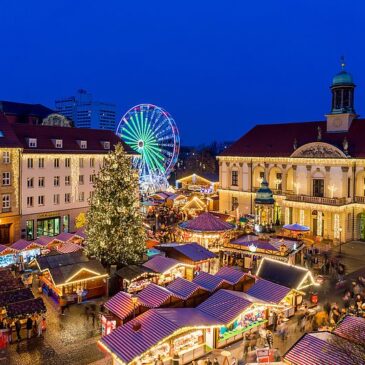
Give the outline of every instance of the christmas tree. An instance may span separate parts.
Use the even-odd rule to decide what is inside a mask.
[[[88,254],[99,258],[104,265],[110,265],[133,264],[141,261],[143,254],[146,250],[145,241],[145,232],[139,207],[138,190],[138,177],[137,172],[132,169],[131,162],[131,157],[127,155],[120,143],[115,148],[115,150],[106,157],[104,164],[96,178],[94,184],[94,192],[90,201],[90,208],[86,216],[87,224],[86,228],[87,240],[87,248]]]

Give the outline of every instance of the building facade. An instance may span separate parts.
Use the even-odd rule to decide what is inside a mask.
[[[293,123],[266,125],[257,125],[217,157],[219,161],[220,201],[220,211],[243,215],[254,213],[254,204],[255,194],[264,178],[268,181],[269,186],[274,193],[275,203],[272,224],[283,224],[298,223],[309,227],[313,236],[343,241],[358,239],[365,240],[365,146],[363,142],[365,135],[365,120],[357,117],[354,107],[354,95],[355,85],[351,75],[343,68],[333,79],[331,88],[332,94],[331,112],[326,115],[326,120],[318,122]]]
[[[76,96],[59,99],[55,101],[55,108],[57,112],[63,115],[72,121],[76,127],[83,128],[105,129],[115,131],[116,123],[116,108],[115,104],[96,101],[94,101],[92,95],[84,90],[79,90]]]

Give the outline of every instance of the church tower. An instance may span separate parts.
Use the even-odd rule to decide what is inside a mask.
[[[327,132],[347,132],[351,125],[352,120],[356,117],[354,106],[354,94],[355,86],[351,74],[346,71],[343,57],[341,60],[341,71],[333,77],[331,88],[332,94],[332,102],[331,113],[327,115]]]

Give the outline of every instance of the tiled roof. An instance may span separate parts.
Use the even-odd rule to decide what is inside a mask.
[[[53,237],[47,236],[40,236],[42,237],[38,237],[34,242],[42,246],[47,246],[47,245],[52,243],[56,241],[57,241],[61,242],[54,236]]]
[[[185,300],[191,297],[196,291],[200,289],[203,290],[207,290],[194,282],[192,282],[182,278],[177,278],[166,287],[169,291],[181,297]]]
[[[197,307],[201,311],[213,317],[227,325],[237,318],[241,313],[250,307],[253,303],[244,293],[221,289],[215,293]]]
[[[62,244],[61,244],[55,249],[59,252],[65,254],[75,252],[80,250],[84,248],[83,247],[77,244],[69,242],[67,242]]]
[[[138,299],[141,304],[150,308],[156,308],[163,304],[171,298],[182,299],[180,296],[172,292],[166,288],[155,284],[151,283],[143,289],[138,295]]]
[[[53,110],[41,104],[20,103],[16,102],[6,101],[0,101],[0,112],[3,112],[4,114],[19,115],[39,116],[42,119],[55,112]]]
[[[195,231],[208,232],[219,232],[231,230],[235,228],[232,224],[223,221],[209,212],[205,212],[195,218],[185,222],[180,223],[179,226],[184,229]]]
[[[357,343],[365,343],[365,318],[350,316],[346,316],[338,325],[334,332],[336,334],[346,338]]]
[[[13,253],[17,251],[15,248],[3,245],[4,244],[0,244],[0,254],[5,254],[5,252],[12,253],[13,251]]]
[[[332,342],[336,337],[336,335],[326,332],[319,332],[315,333],[309,333],[300,338],[289,350],[284,356],[284,359],[294,365],[317,365],[322,364],[350,365],[350,363],[347,355]]]
[[[160,244],[157,248],[168,253],[170,251],[177,251],[184,256],[189,260],[196,262],[203,261],[216,257],[216,254],[215,254],[197,243],[193,242],[194,243],[189,243],[181,244],[177,243],[167,244]]]
[[[32,299],[35,297],[34,296],[30,288],[21,288],[23,289],[18,289],[1,293],[0,294],[0,307],[3,307],[11,303],[20,302],[26,300]]]
[[[39,298],[24,300],[26,301],[17,302],[6,305],[6,308],[7,316],[11,318],[16,318],[14,317],[28,315],[36,313],[46,312],[46,308],[42,298],[38,297]]]
[[[278,304],[287,296],[291,289],[264,279],[259,279],[246,293],[250,295],[261,300],[271,303]]]
[[[164,273],[170,270],[174,267],[180,264],[185,265],[174,259],[164,257],[160,256],[155,256],[149,260],[142,265],[143,266],[157,273]]]
[[[108,310],[122,320],[129,316],[133,312],[134,308],[132,299],[132,295],[128,293],[120,291],[120,292],[115,295],[106,302],[104,306]],[[137,303],[135,304],[136,308],[141,304]]]
[[[100,341],[112,352],[124,362],[128,363],[138,356],[142,355],[152,347],[166,338],[174,334],[176,331],[193,326],[210,326],[220,324],[217,320],[193,308],[168,308],[164,309],[152,309],[137,317],[137,318],[118,328],[108,335],[103,337]],[[137,323],[141,326],[137,331],[132,327]]]
[[[204,288],[210,292],[212,292],[216,290],[221,284],[226,283],[231,284],[224,279],[214,275],[201,271],[193,280],[193,282],[199,285]]]
[[[63,232],[54,237],[63,242],[66,242],[75,237],[75,234],[71,233]]]
[[[328,133],[325,121],[316,122],[288,123],[279,124],[257,125],[221,153],[221,156],[268,157],[289,157],[294,152],[293,143],[296,138],[298,147],[308,143],[317,141],[318,127],[320,127],[322,132],[322,137],[321,142],[332,144],[342,150],[342,144],[346,136],[349,148],[349,155],[356,158],[361,158],[365,157],[365,146],[363,142],[363,137],[365,134],[365,119],[354,119],[348,133]]]
[[[20,251],[23,250],[27,249],[29,246],[34,245],[32,246],[38,245],[36,246],[41,247],[44,245],[40,245],[34,242],[23,240],[25,239],[19,239],[11,245],[11,248],[15,249]]]
[[[214,275],[216,276],[226,280],[227,281],[232,284],[236,284],[242,280],[246,274],[244,272],[234,268],[230,267],[223,267]]]

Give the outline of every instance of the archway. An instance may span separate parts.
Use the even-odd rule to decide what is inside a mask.
[[[260,186],[265,173],[264,167],[259,165],[253,169],[253,181],[252,183],[254,188],[259,188]]]
[[[271,168],[268,174],[268,180],[269,186],[272,190],[277,191],[277,190],[281,191],[282,189],[282,180],[283,178],[282,171],[279,167],[275,166]]]
[[[357,173],[356,177],[355,196],[361,197],[365,196],[365,171],[361,171]]]

